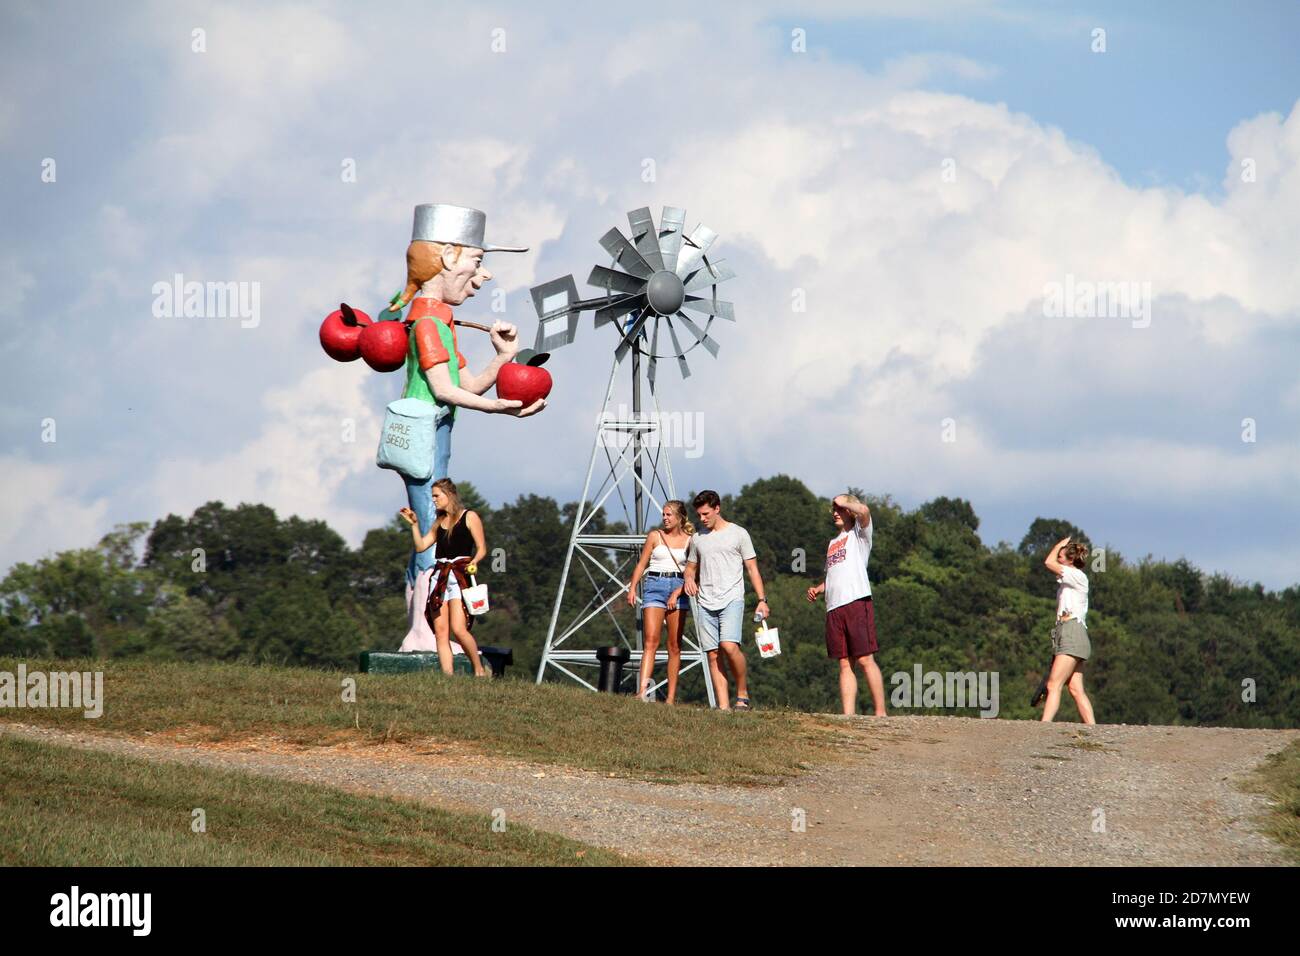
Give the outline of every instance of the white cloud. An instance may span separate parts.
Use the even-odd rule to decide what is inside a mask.
[[[370,309],[400,285],[411,206],[438,198],[485,208],[493,241],[532,246],[532,252],[490,261],[529,340],[528,284],[606,261],[594,240],[635,206],[681,205],[720,233],[718,250],[740,273],[721,293],[736,302],[737,325],[719,324],[720,359],[692,353],[693,380],[679,385],[674,368],[660,367],[664,407],[707,410],[706,458],[689,470],[746,477],[786,470],[823,489],[851,482],[913,500],[942,492],[1015,502],[1057,459],[992,427],[1015,416],[997,403],[1022,394],[1013,357],[1070,364],[1072,344],[1033,320],[1048,281],[1150,281],[1157,308],[1154,330],[1109,354],[1093,342],[1089,374],[1143,387],[1145,402],[1172,404],[1188,392],[1171,367],[1212,375],[1218,350],[1230,350],[1232,377],[1249,376],[1249,361],[1293,343],[1300,298],[1300,111],[1249,118],[1228,133],[1223,198],[1126,184],[1092,147],[1004,106],[908,87],[989,76],[996,67],[936,52],[901,58],[873,75],[824,54],[789,54],[784,9],[700,10],[660,27],[651,15],[592,19],[572,31],[541,9],[473,10],[454,20],[414,4],[365,11],[324,7],[153,8],[142,27],[167,81],[138,107],[146,133],[103,155],[106,185],[91,246],[48,250],[54,262],[89,260],[71,304],[95,316],[131,317],[153,282],[183,271],[188,278],[261,281],[263,326],[246,332],[190,323],[114,326],[110,364],[79,339],[41,338],[46,359],[70,349],[87,376],[78,413],[88,418],[122,393],[150,403],[153,427],[171,426],[175,444],[162,459],[145,433],[100,463],[116,492],[104,521],[155,516],[112,509],[188,510],[210,498],[264,501],[283,512],[324,518],[349,536],[388,517],[343,499],[349,480],[397,483],[372,471],[382,387],[360,363],[341,367],[318,354],[314,329],[340,299]],[[458,437],[456,467],[503,498],[532,490],[576,496],[612,339],[584,323],[578,345],[556,355],[553,407],[529,423],[482,421]],[[1154,422],[1144,442],[1085,404],[1086,452],[1119,501],[1182,495],[1190,511],[1213,493],[1274,495],[1295,477],[1295,463],[1276,427],[1265,429],[1249,469],[1201,433]],[[884,2],[869,9],[884,16],[960,16],[1000,5]],[[0,263],[15,313],[34,293],[30,262],[17,256]],[[1297,407],[1296,388],[1259,375],[1271,390],[1250,393],[1261,415]],[[546,462],[536,475],[499,467],[489,435],[522,459]],[[1178,467],[1171,487],[1142,469],[1147,448]],[[862,6],[822,2],[805,15],[830,18],[866,13]],[[337,419],[357,416],[357,444],[341,447]],[[958,445],[939,444],[939,421],[959,419]],[[207,28],[209,53],[190,53],[189,30]],[[507,28],[509,53],[490,53],[491,30]],[[357,183],[340,182],[340,162],[357,160]],[[465,307],[466,318],[488,318],[486,296]],[[204,424],[187,435],[173,427],[186,414]],[[1256,181],[1240,181],[1243,159],[1255,160]],[[35,366],[7,349],[16,376]],[[806,293],[807,312],[791,312],[793,290]],[[475,366],[486,356],[479,340],[465,345]],[[656,180],[642,180],[643,159],[655,160]],[[126,489],[143,481],[152,497],[131,497]]]
[[[24,269],[19,259],[15,256],[6,256],[0,259],[0,315],[19,315],[35,282],[34,276]]]
[[[232,506],[243,501],[267,504],[280,514],[322,519],[355,543],[374,522],[374,516],[341,501],[339,491],[351,477],[374,468],[375,439],[383,413],[362,393],[368,370],[360,361],[313,371],[292,386],[273,389],[267,394],[259,420],[245,427],[251,439],[233,452],[213,457],[195,456],[167,458],[160,462],[150,481],[150,498],[161,515],[170,512],[188,514],[206,501],[221,500]],[[347,440],[348,429],[355,439]]]
[[[0,559],[6,566],[15,561],[33,561],[62,550],[92,547],[109,528],[109,502],[105,496],[87,500],[85,478],[75,479],[73,469],[51,463],[40,463],[15,455],[0,456],[0,475],[4,475],[0,496]]]

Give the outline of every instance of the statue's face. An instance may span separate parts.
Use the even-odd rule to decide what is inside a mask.
[[[449,246],[445,250],[442,275],[443,301],[450,305],[459,305],[474,295],[481,286],[492,278],[492,274],[483,265],[484,253],[482,249],[471,247],[460,247],[459,257],[452,262],[450,258],[454,253],[454,247]]]

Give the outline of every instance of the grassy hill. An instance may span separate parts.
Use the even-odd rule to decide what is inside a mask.
[[[811,761],[830,736],[815,720],[782,710],[737,715],[699,707],[647,704],[624,696],[598,695],[569,686],[445,676],[437,672],[397,675],[350,674],[292,667],[76,660],[25,660],[27,671],[103,671],[103,717],[87,720],[78,709],[0,709],[0,720],[75,730],[135,735],[185,730],[190,740],[216,742],[269,734],[299,745],[326,745],[348,739],[376,742],[410,742],[431,739],[460,742],[482,753],[660,780],[751,784],[791,777]],[[18,660],[0,657],[0,671],[17,671]],[[355,681],[355,704],[343,700],[348,681]]]
[[[517,825],[495,832],[490,816],[451,812],[426,805],[226,771],[165,764],[0,736],[0,866],[172,866],[497,865],[512,866],[623,865],[627,859],[602,849]],[[195,831],[196,809],[202,811],[202,831]]]

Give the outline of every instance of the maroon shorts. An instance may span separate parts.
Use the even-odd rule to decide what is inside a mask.
[[[865,597],[829,611],[826,620],[826,641],[828,656],[833,659],[858,658],[876,653],[878,649],[872,599]]]

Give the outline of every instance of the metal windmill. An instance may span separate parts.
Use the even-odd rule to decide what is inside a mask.
[[[586,283],[605,291],[601,297],[579,300],[572,274],[532,288],[531,293],[539,319],[535,350],[539,354],[574,342],[581,311],[594,311],[594,327],[613,326],[619,334],[584,485],[567,550],[537,678],[540,684],[549,667],[594,690],[595,686],[576,671],[598,666],[593,647],[582,648],[576,634],[603,613],[631,653],[630,672],[639,667],[642,645],[639,613],[635,635],[630,639],[610,607],[626,594],[626,583],[648,530],[656,524],[664,502],[675,497],[671,467],[660,440],[661,417],[655,385],[658,360],[675,358],[682,378],[690,377],[687,355],[700,346],[716,358],[720,346],[709,333],[715,320],[735,321],[732,303],[717,298],[717,284],[735,276],[729,266],[708,256],[717,234],[701,223],[688,235],[684,233],[685,209],[665,206],[657,229],[649,207],[629,212],[630,240],[615,226],[598,240],[612,259],[610,267],[595,265]],[[566,624],[559,622],[575,557],[592,589],[592,596]],[[588,533],[588,525],[616,493],[631,533],[621,535]],[[609,414],[619,367],[630,354],[632,415]],[[711,705],[716,703],[698,638],[684,635],[681,676],[699,666]],[[642,415],[642,371],[655,409],[652,416]],[[600,469],[604,479],[593,488],[599,456],[603,449],[608,470]]]

